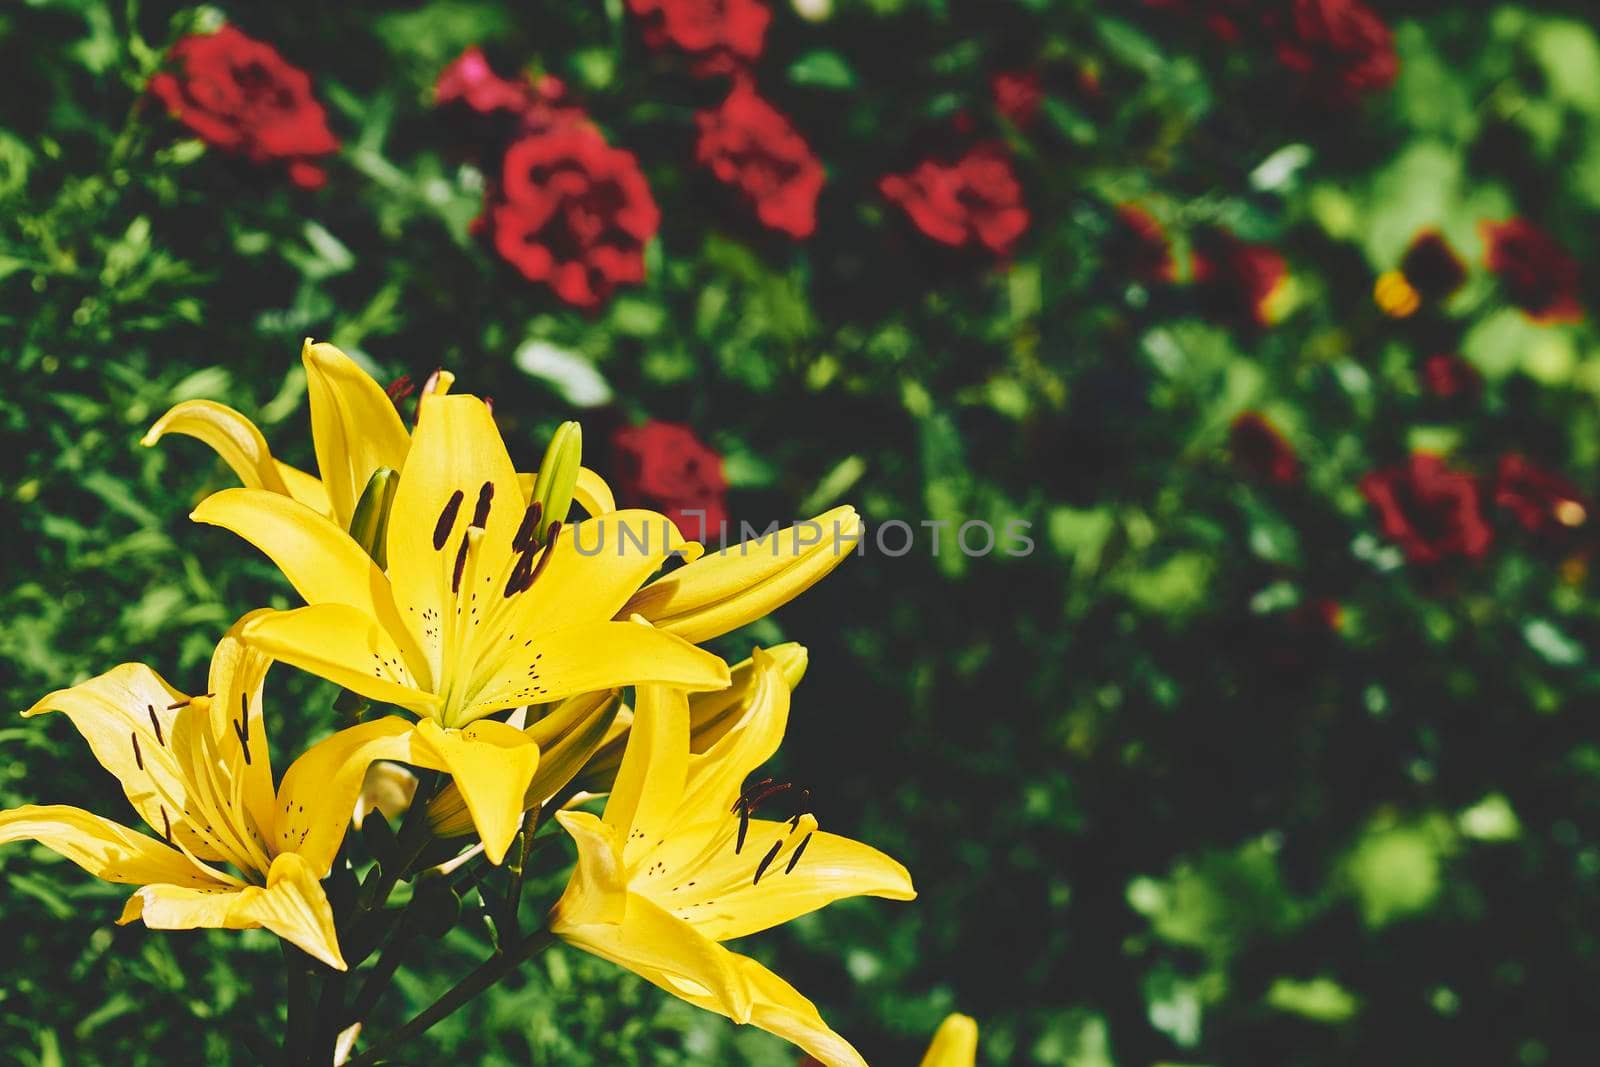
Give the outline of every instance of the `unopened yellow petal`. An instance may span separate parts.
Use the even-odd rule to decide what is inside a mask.
[[[844,506],[792,527],[707,555],[644,587],[618,614],[624,616],[637,613],[661,628],[698,644],[762,617],[806,590],[840,564],[854,549],[860,537],[860,520],[852,508]]]
[[[358,830],[362,828],[365,818],[374,811],[384,818],[393,819],[407,812],[414,798],[419,783],[416,774],[400,764],[386,761],[378,761],[367,767],[351,818],[352,825]]]
[[[153,446],[166,434],[175,433],[193,437],[209,445],[237,475],[245,486],[286,495],[290,492],[263,436],[253,422],[231,407],[210,400],[194,399],[178,403],[153,424],[141,441],[146,446]]]
[[[439,704],[436,696],[421,687],[408,668],[405,654],[389,632],[361,610],[342,604],[324,604],[288,611],[267,613],[250,621],[241,633],[245,641],[276,658],[375,700],[396,704],[421,714],[429,714]]]
[[[369,765],[378,760],[389,760],[438,769],[441,765],[432,748],[418,740],[414,723],[391,715],[344,729],[312,746],[289,767],[278,790],[272,836],[276,852],[298,852],[321,877],[329,871],[345,833]]]
[[[188,828],[184,813],[189,806],[190,787],[171,747],[173,724],[180,711],[174,705],[186,703],[188,698],[166,683],[158,674],[142,664],[128,663],[78,685],[47,695],[22,714],[32,716],[51,711],[63,711],[89,744],[96,759],[120,781],[130,802],[149,826],[159,833],[173,832],[176,839],[202,859],[217,860],[222,856],[206,845]]]
[[[403,470],[411,440],[395,407],[380,385],[346,355],[330,344],[306,342],[301,356],[306,372],[314,444],[319,471],[330,502],[333,517],[340,526],[347,528],[357,499],[374,471],[382,466]]]
[[[132,884],[169,882],[189,886],[209,886],[215,883],[181,852],[155,839],[81,809],[63,805],[28,805],[0,812],[0,845],[30,839],[60,854],[94,876],[110,882]]]
[[[550,930],[568,943],[624,967],[673,994],[741,1022],[751,1021],[751,994],[738,966],[738,956],[698,933],[691,925],[645,898],[630,893],[620,922],[570,923],[559,906],[552,914]]]
[[[523,822],[524,798],[534,776],[539,760],[539,748],[524,732],[499,721],[483,720],[460,730],[443,728],[430,719],[417,723],[418,735],[431,747],[459,787],[491,863],[500,864]]]
[[[683,691],[658,684],[638,687],[635,713],[626,752],[604,811],[604,821],[624,842],[624,862],[631,870],[640,856],[656,847],[672,825],[685,785],[689,753],[688,701]]]
[[[976,1021],[968,1016],[953,1012],[941,1023],[924,1057],[920,1063],[920,1067],[975,1067],[978,1041],[978,1029]]]

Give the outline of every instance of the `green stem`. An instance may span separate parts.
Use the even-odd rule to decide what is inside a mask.
[[[514,971],[535,954],[553,941],[553,936],[547,931],[539,931],[529,936],[519,944],[487,960],[455,985],[429,1007],[367,1050],[349,1061],[346,1067],[371,1067],[386,1055],[424,1033],[501,979]]]
[[[306,1038],[310,1036],[315,1022],[307,957],[296,947],[285,941],[281,942],[285,967],[288,1015],[283,1044],[283,1059],[287,1067],[295,1067],[303,1061],[306,1054]]]

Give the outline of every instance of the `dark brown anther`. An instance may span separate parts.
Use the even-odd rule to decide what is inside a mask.
[[[792,872],[802,855],[812,837],[812,833],[808,832],[794,852],[786,865],[784,873],[787,874]]]
[[[560,523],[556,522],[551,525],[552,536],[545,550],[539,555],[523,585],[519,591],[525,591],[533,585],[546,567],[553,553],[552,549],[555,533],[559,532]]]
[[[797,812],[788,822],[789,822],[791,832],[797,830],[799,821],[801,817],[801,814]]]
[[[480,529],[485,528],[494,494],[493,482],[485,481],[480,488],[471,525]]]
[[[751,885],[757,885],[760,879],[770,865],[774,861],[782,847],[782,841],[774,843],[758,865]]]
[[[251,764],[252,759],[249,747],[248,730],[245,724],[248,720],[248,698],[242,698],[245,717],[240,720],[233,720],[232,725],[241,745],[242,754],[247,767]]]
[[[178,710],[186,706],[191,703],[192,698],[188,698],[169,705],[165,709],[169,711]]]
[[[534,568],[534,562],[532,556],[528,554],[522,554],[513,567],[503,591],[503,598],[509,598],[521,592],[531,579]],[[508,634],[508,639],[514,638],[514,634]]]
[[[464,492],[458,489],[451,496],[444,507],[437,522],[433,535],[433,545],[436,551],[442,551],[455,524],[457,515],[464,498]]]
[[[163,838],[170,844],[172,840],[172,836],[169,816],[163,805],[161,809],[163,824]]]
[[[535,547],[540,520],[542,516],[542,503],[536,499],[528,507],[512,541],[512,550],[525,553]]]
[[[158,744],[164,745],[164,738],[162,728],[153,705],[147,705],[147,709]]]
[[[385,392],[389,399],[397,405],[401,401],[415,392],[416,387],[409,374],[403,374],[385,387]]]
[[[470,538],[468,534],[464,534],[462,538],[454,564],[452,583],[452,594],[459,594],[460,586],[463,576]]]
[[[739,807],[739,825],[735,849],[736,855],[740,853],[745,842],[749,826],[750,813],[748,808]]]
[[[130,735],[137,765],[140,770],[144,769],[141,749],[138,740],[136,732],[130,732]]]
[[[729,809],[730,813],[735,812],[742,808],[750,807],[752,797],[774,781],[773,777],[766,777],[759,780],[744,790]]]

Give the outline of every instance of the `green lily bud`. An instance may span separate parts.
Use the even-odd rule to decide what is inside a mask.
[[[582,441],[581,426],[573,420],[561,424],[552,436],[534,482],[529,513],[536,516],[532,547],[542,546],[548,539],[551,527],[558,522],[564,522],[570,509],[581,465]]]
[[[373,472],[354,509],[349,532],[353,538],[381,568],[386,568],[386,535],[390,512],[399,478],[398,472],[384,465]]]

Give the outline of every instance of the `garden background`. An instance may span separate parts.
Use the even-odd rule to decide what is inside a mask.
[[[758,946],[874,1063],[913,1063],[946,1011],[977,1017],[987,1064],[1588,1063],[1600,1008],[1600,739],[1592,497],[1600,469],[1600,340],[1584,310],[1600,307],[1600,43],[1585,5],[1270,0],[724,0],[716,18],[747,20],[712,48],[674,34],[674,0],[223,5],[32,0],[0,6],[0,523],[0,707],[9,711],[126,659],[194,680],[220,630],[247,606],[293,603],[274,568],[226,533],[191,525],[188,508],[233,477],[198,443],[138,444],[153,419],[180,398],[218,398],[258,420],[284,460],[310,464],[301,338],[332,340],[386,381],[446,366],[493,404],[513,452],[530,458],[561,419],[583,419],[587,458],[629,495],[665,508],[694,456],[693,498],[761,528],[853,501],[872,527],[901,518],[919,534],[903,557],[870,550],[767,622],[718,643],[731,659],[792,634],[811,648],[780,769],[812,789],[821,821],[903,859],[921,890],[914,905],[853,899],[767,935]],[[283,980],[271,936],[115,928],[122,891],[23,845],[0,851],[0,1057],[19,1064],[241,1062],[274,1028],[256,997]],[[602,961],[559,948],[433,1031],[413,1054],[475,1064],[794,1063],[793,1048],[686,1006]],[[504,249],[508,144],[561,121],[630,154],[660,218],[614,235],[626,264],[554,283]],[[306,71],[337,148],[230,149],[149,87],[184,34],[214,34],[225,20]],[[0,722],[0,805],[64,800],[111,813],[122,799],[62,721]],[[272,681],[278,738],[296,743],[329,728],[330,688],[284,669]],[[427,1002],[483,951],[469,924],[382,1008],[391,1024]],[[1031,554],[952,552],[962,522],[1031,522]],[[718,149],[716,109],[740,91],[777,109]]]

